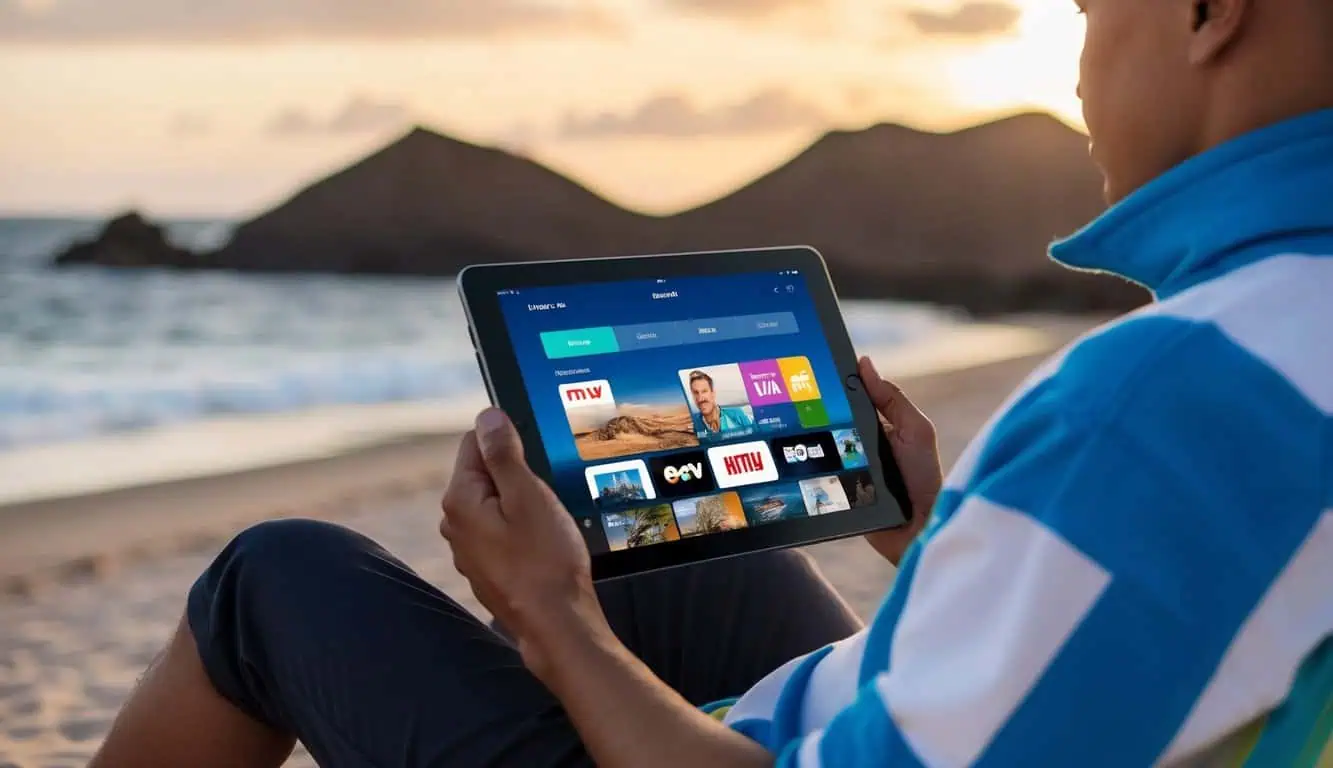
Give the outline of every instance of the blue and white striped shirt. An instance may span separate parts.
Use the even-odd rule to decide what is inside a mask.
[[[927,528],[905,557],[894,585],[869,629],[783,666],[734,702],[724,722],[768,747],[784,766],[1124,766],[1245,764],[1268,766],[1315,764],[1333,723],[1333,113],[1330,109],[1262,129],[1197,156],[1140,189],[1052,250],[1053,257],[1071,267],[1112,272],[1150,287],[1156,302],[1084,337],[1037,370],[979,435],[953,468]]]

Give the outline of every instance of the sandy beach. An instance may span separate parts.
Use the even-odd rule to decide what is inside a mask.
[[[345,413],[342,429],[329,431],[317,442],[295,442],[270,454],[268,462],[213,462],[214,472],[184,456],[169,473],[121,459],[120,470],[82,488],[63,479],[53,455],[0,458],[0,471],[9,492],[0,504],[0,767],[36,768],[85,765],[138,676],[169,635],[191,581],[229,537],[248,524],[274,517],[313,517],[342,522],[382,542],[432,582],[480,613],[435,533],[438,494],[446,482],[459,425],[400,408],[398,428],[372,434]],[[871,354],[885,373],[891,372],[936,423],[946,467],[996,407],[1045,355],[1097,322],[1088,318],[1021,318],[1012,322],[1025,333],[978,338],[970,355],[961,343],[907,356],[901,351]],[[867,618],[892,582],[893,570],[858,539],[809,548],[825,573],[860,614]],[[88,461],[131,455],[123,442],[86,447]],[[289,765],[312,765],[299,749]],[[177,434],[172,445],[191,446],[190,436]]]

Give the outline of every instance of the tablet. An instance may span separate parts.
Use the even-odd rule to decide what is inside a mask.
[[[600,580],[769,549],[802,545],[904,525],[907,519],[904,487],[876,414],[856,375],[856,359],[823,258],[810,247],[785,248],[469,266],[457,278],[473,344],[492,402],[507,412],[520,432],[530,467],[550,484],[577,522],[591,552],[594,578]]]

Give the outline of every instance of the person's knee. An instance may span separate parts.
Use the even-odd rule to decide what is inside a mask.
[[[373,542],[348,528],[326,522],[304,519],[278,519],[255,524],[236,535],[219,556],[219,560],[229,561],[241,571],[253,576],[297,575],[318,581],[321,574],[346,567],[361,554],[375,547]]]

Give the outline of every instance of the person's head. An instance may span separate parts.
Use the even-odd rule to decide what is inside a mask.
[[[714,383],[712,377],[701,371],[693,371],[689,377],[689,387],[695,404],[701,414],[709,417],[716,409],[716,397],[714,389]]]
[[[1333,3],[1329,0],[1075,0],[1086,15],[1086,36],[1080,68],[1079,94],[1093,146],[1093,156],[1105,176],[1108,202],[1114,202],[1193,155],[1256,128],[1333,105]]]

